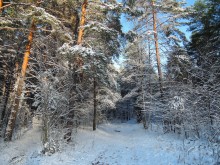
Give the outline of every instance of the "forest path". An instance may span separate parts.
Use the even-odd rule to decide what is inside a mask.
[[[110,123],[99,125],[96,131],[92,131],[90,127],[82,128],[78,130],[77,135],[75,141],[78,143],[73,147],[68,147],[65,151],[61,153],[57,153],[41,161],[40,165],[86,165],[179,165],[188,164],[193,165],[193,164],[197,165],[202,158],[198,156],[197,150],[196,148],[197,144],[192,144],[196,147],[193,147],[190,141],[183,145],[183,140],[176,135],[172,134],[163,134],[161,130],[155,126],[154,131],[150,130],[144,130],[142,124],[138,124],[133,120],[123,123]],[[211,165],[210,161],[206,165]]]
[[[174,162],[179,162],[178,157],[182,148],[174,148],[172,142],[173,141],[172,137],[166,138],[164,139],[158,132],[154,132],[146,130],[144,130],[142,124],[136,124],[135,121],[130,121],[126,123],[118,123],[101,125],[97,131],[98,133],[93,135],[94,137],[94,144],[91,149],[91,154],[95,155],[94,154],[94,150],[97,154],[96,158],[92,162],[93,165],[154,165],[160,165],[158,164],[164,165],[164,164],[168,165]],[[174,140],[181,145],[181,140]],[[101,137],[105,137],[100,139],[100,134],[105,134]],[[98,150],[103,150],[103,152],[97,153]]]
[[[138,124],[133,120],[126,123],[110,123],[99,125],[96,131],[92,131],[91,127],[86,127],[78,129],[77,133],[74,140],[75,144],[70,144],[64,148],[66,149],[49,156],[40,155],[41,146],[37,143],[40,143],[39,135],[39,131],[35,128],[29,132],[27,132],[23,141],[16,141],[9,144],[7,148],[2,150],[2,154],[5,151],[15,151],[13,146],[17,146],[16,154],[12,153],[11,157],[4,157],[0,156],[0,164],[5,165],[9,165],[13,164],[20,165],[184,165],[188,164],[192,165],[196,164],[210,165],[214,164],[209,156],[210,152],[207,148],[201,149],[201,143],[189,141],[190,140],[184,141],[176,135],[172,134],[163,134],[159,128],[153,128],[157,131],[148,130],[144,130],[142,124]],[[18,155],[18,157],[13,156],[13,155]]]

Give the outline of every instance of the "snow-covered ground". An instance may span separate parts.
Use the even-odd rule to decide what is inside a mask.
[[[65,149],[50,156],[41,155],[40,133],[39,128],[36,127],[24,134],[21,139],[5,144],[1,144],[0,163],[2,165],[13,164],[20,165],[182,165],[186,164],[193,165],[215,165],[213,155],[213,150],[206,144],[200,141],[184,140],[173,134],[162,134],[159,130],[155,131],[149,130],[144,130],[141,124],[137,124],[133,121],[125,123],[113,123],[103,124],[98,127],[97,131],[92,131],[91,128],[83,128],[79,129],[75,138],[75,144],[68,145]]]

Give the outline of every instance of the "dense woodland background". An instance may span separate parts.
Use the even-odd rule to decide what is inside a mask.
[[[155,124],[163,127],[164,133],[174,132],[186,138],[200,138],[215,143],[220,143],[220,0],[197,0],[193,7],[187,7],[182,0],[126,0],[121,3],[111,0],[13,0],[0,0],[0,134],[1,138],[8,142],[16,138],[21,129],[31,127],[33,116],[42,121],[42,141],[45,145],[44,152],[49,152],[52,146],[58,150],[58,144],[71,141],[74,136],[72,132],[81,125],[93,126],[93,130],[96,130],[97,125],[107,120],[113,120],[117,119],[123,121],[133,118],[142,123],[144,128],[148,129]],[[133,24],[133,30],[126,33],[122,32],[120,18],[122,14]],[[119,55],[123,55],[124,61],[120,69],[112,62],[118,59]],[[189,40],[181,30],[186,25],[192,34]]]

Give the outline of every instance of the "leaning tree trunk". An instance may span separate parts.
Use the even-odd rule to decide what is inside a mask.
[[[159,45],[158,41],[157,26],[157,22],[156,24],[157,19],[156,10],[154,8],[154,1],[152,1],[152,5],[153,9],[152,11],[153,19],[153,23],[154,37],[156,52],[157,67],[158,71],[159,83],[160,87],[161,97],[163,94],[163,87],[162,76],[161,63],[160,58]]]
[[[5,141],[9,141],[12,139],[12,135],[15,125],[16,119],[20,104],[20,98],[23,91],[24,81],[28,64],[29,60],[30,52],[33,40],[33,37],[35,29],[35,20],[32,20],[31,26],[30,28],[30,32],[28,38],[28,43],[26,46],[26,52],[25,50],[24,57],[21,72],[21,76],[19,77],[17,77],[17,87],[15,95],[15,100],[13,108],[10,115],[6,130],[5,137]]]

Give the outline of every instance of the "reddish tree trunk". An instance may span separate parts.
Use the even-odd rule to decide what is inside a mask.
[[[3,0],[0,0],[0,1],[0,15],[3,9],[1,9],[2,6],[3,8]]]
[[[12,135],[15,125],[17,115],[18,109],[19,111],[20,99],[23,89],[24,81],[28,64],[29,60],[30,52],[33,40],[33,37],[35,29],[35,22],[33,19],[31,25],[30,30],[30,32],[28,38],[28,44],[26,46],[26,50],[24,54],[24,57],[22,66],[21,73],[20,77],[17,77],[17,84],[18,82],[17,89],[15,95],[15,102],[12,110],[10,116],[7,126],[6,132],[5,135],[5,141],[10,141],[12,137]]]
[[[158,71],[159,82],[161,95],[163,94],[163,89],[162,74],[161,65],[160,56],[159,47],[158,38],[157,29],[157,25],[156,20],[157,22],[157,17],[156,12],[154,8],[154,1],[152,1],[152,5],[153,9],[152,13],[153,17],[153,23],[154,37],[156,52],[157,67]]]
[[[84,33],[84,27],[83,26],[85,25],[86,19],[86,9],[88,4],[88,0],[84,0],[82,7],[81,15],[80,24],[80,28],[78,34],[77,45],[83,44],[82,43],[82,41]]]

